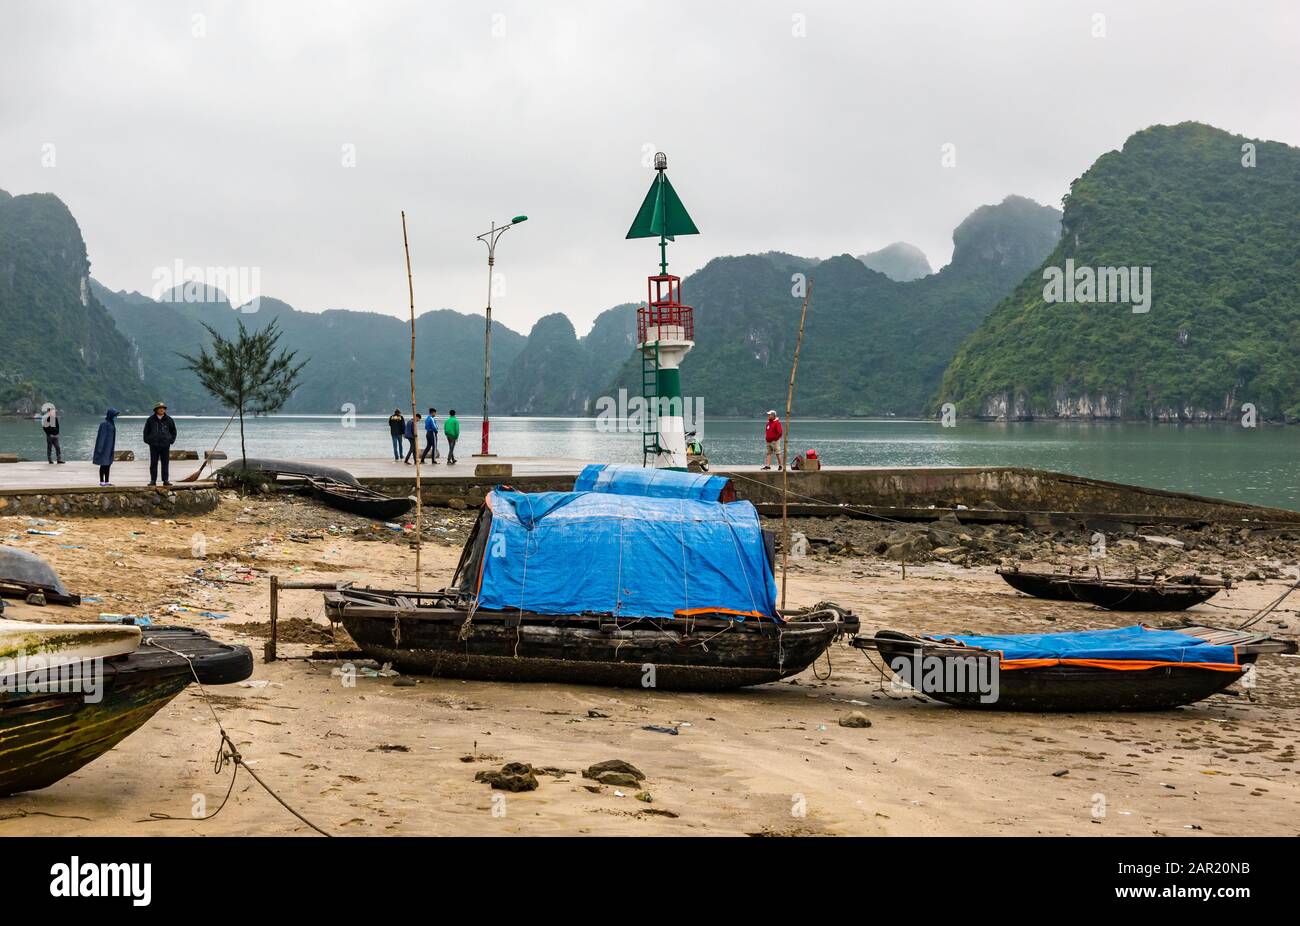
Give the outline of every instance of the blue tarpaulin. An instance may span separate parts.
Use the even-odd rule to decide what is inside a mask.
[[[698,609],[722,611],[738,618],[776,615],[776,590],[755,508],[747,502],[730,503],[590,492],[524,493],[497,488],[486,500],[492,516],[480,568],[476,606],[494,610],[522,610],[542,614],[607,613],[623,617],[668,617]]]
[[[588,491],[662,498],[686,498],[716,502],[730,481],[725,477],[657,468],[607,464],[590,464],[585,467],[575,482],[574,492]]]
[[[953,640],[969,646],[1002,652],[1003,661],[1026,660],[1078,660],[1213,664],[1238,664],[1234,646],[1214,645],[1200,638],[1176,631],[1154,629],[1134,624],[1128,627],[1102,630],[997,636],[931,635],[928,639],[939,641]]]

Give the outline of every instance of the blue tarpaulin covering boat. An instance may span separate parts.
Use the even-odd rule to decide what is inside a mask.
[[[830,602],[778,612],[771,549],[752,503],[720,501],[719,480],[682,473],[636,469],[644,478],[596,469],[586,475],[595,490],[526,494],[500,487],[488,495],[449,586],[436,591],[388,590],[349,587],[325,594],[326,613],[343,624],[363,653],[406,671],[473,679],[577,682],[670,690],[722,690],[775,681],[805,671],[841,634],[856,633],[860,623],[853,613]]]
[[[776,618],[776,589],[757,513],[747,501],[729,504],[685,498],[575,491],[531,494],[497,489],[485,501],[492,515],[477,580],[477,608],[514,609],[539,614],[607,613],[616,617],[670,617],[707,612],[734,616]]]
[[[1138,624],[1128,627],[1086,631],[992,636],[935,634],[925,638],[942,643],[954,643],[1000,653],[1003,670],[1050,664],[1088,664],[1118,669],[1145,668],[1155,665],[1198,665],[1206,668],[1237,667],[1238,661],[1235,646],[1218,644],[1179,631],[1155,629]]]
[[[729,502],[736,499],[731,481],[724,477],[657,468],[608,464],[590,464],[585,467],[575,482],[574,492],[586,491],[657,498],[683,498],[714,502]]]

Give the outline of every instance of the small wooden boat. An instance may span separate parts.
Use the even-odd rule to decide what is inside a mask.
[[[214,477],[219,479],[223,473],[245,470],[261,472],[271,475],[305,479],[311,477],[328,479],[354,486],[360,486],[359,481],[350,473],[342,469],[313,463],[262,458],[240,458],[234,460],[215,472]]]
[[[310,463],[259,458],[233,461],[215,474],[219,481],[222,475],[240,470],[250,470],[265,473],[277,478],[285,477],[295,484],[301,484],[309,495],[337,509],[361,516],[387,521],[398,519],[415,504],[414,497],[394,498],[364,486],[351,474],[341,469]]]
[[[1013,588],[1032,596],[1052,600],[1073,600],[1092,604],[1109,610],[1128,611],[1179,611],[1207,601],[1220,591],[1231,588],[1231,581],[1194,574],[1171,576],[1134,576],[1130,578],[1104,577],[1099,574],[1024,571],[1014,568],[997,568],[997,573]]]
[[[1064,634],[1022,635],[997,638],[920,636],[886,630],[853,638],[853,647],[879,652],[889,669],[905,686],[942,702],[961,707],[1013,711],[1069,712],[1162,710],[1193,703],[1225,689],[1246,674],[1261,654],[1296,654],[1297,643],[1248,631],[1192,626],[1167,631],[1138,627]],[[1108,634],[1135,636],[1159,635],[1158,646],[1123,650],[1112,645],[1088,646],[1090,636],[1098,640]],[[1013,649],[1020,640],[1030,641],[1024,650]],[[994,684],[971,684],[995,679]],[[1183,643],[1169,635],[1182,635]],[[1129,654],[1148,658],[1123,658]]]
[[[606,614],[545,615],[507,611],[471,611],[456,588],[427,593],[350,588],[325,593],[326,615],[341,624],[366,656],[411,673],[494,681],[557,682],[696,691],[724,690],[776,681],[805,671],[839,635],[856,633],[859,626],[857,615],[828,603],[803,611],[782,612],[780,621],[754,618],[738,621],[728,614],[695,614],[688,617],[618,619]]]
[[[196,678],[204,685],[239,682],[252,674],[252,655],[246,647],[220,644],[204,632],[182,627],[138,627],[118,625],[49,625],[5,621],[0,628],[0,780],[0,796],[47,787],[94,760],[136,730]]]
[[[80,605],[80,596],[69,592],[51,566],[42,558],[31,552],[7,546],[0,546],[0,594],[22,597],[39,591],[51,604]]]
[[[1000,568],[996,571],[1006,582],[1018,591],[1043,599],[1073,601],[1078,600],[1061,574],[1024,571],[1014,568]]]
[[[361,516],[386,521],[396,520],[408,512],[415,503],[414,497],[395,498],[365,487],[351,485],[326,477],[306,477],[311,496],[337,509]]]

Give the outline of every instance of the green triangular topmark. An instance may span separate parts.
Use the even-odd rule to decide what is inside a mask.
[[[625,238],[662,237],[673,241],[676,235],[700,234],[664,172],[659,170]]]

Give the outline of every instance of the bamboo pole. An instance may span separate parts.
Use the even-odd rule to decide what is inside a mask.
[[[415,382],[415,312],[412,274],[405,214],[404,209],[401,213],[404,247],[408,280],[408,288],[410,311],[410,394],[412,421],[413,451],[415,474],[416,514],[415,521],[415,589],[418,593],[421,589],[422,498],[420,465],[418,415],[416,403]]]
[[[790,537],[788,521],[788,480],[789,466],[788,447],[791,424],[793,398],[799,357],[812,290],[812,278],[809,276],[801,313],[800,322],[788,388],[785,420],[783,429],[781,459],[780,463],[782,470],[782,559],[781,610],[786,608],[786,588]]]

